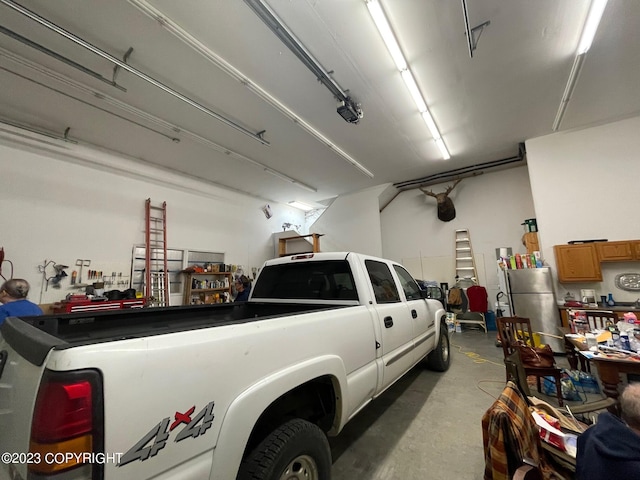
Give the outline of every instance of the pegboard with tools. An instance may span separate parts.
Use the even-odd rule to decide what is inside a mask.
[[[77,270],[71,271],[70,285],[75,288],[83,288],[98,282],[103,283],[105,288],[125,289],[130,287],[130,276],[128,270],[131,266],[121,262],[97,262],[102,269],[90,269],[84,268],[91,266],[93,260],[83,259],[76,259]]]

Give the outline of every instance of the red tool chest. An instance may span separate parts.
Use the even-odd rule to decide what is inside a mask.
[[[145,298],[139,299],[128,299],[116,300],[98,301],[84,300],[74,301],[64,300],[60,302],[56,302],[53,306],[52,311],[56,314],[81,312],[96,311],[115,310],[131,308],[141,308],[145,306]]]

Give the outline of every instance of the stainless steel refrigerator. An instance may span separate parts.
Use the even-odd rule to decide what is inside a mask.
[[[561,324],[560,315],[556,301],[553,278],[549,267],[531,269],[507,270],[507,275],[512,312],[515,316],[530,318],[533,332],[540,332],[555,336],[541,335],[540,341],[550,346],[554,352],[560,353],[564,352],[564,344],[562,338],[555,338],[554,336],[563,337],[559,328]]]

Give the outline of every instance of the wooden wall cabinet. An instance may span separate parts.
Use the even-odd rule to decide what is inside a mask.
[[[640,240],[635,240],[631,242],[632,244],[632,249],[634,256],[635,259],[640,260]]]
[[[183,305],[224,303],[231,300],[231,272],[205,272],[203,273],[185,273],[185,284]]]
[[[587,244],[559,245],[554,246],[554,250],[558,272],[558,279],[560,283],[579,282],[598,282],[602,281],[602,274],[597,250],[594,243],[585,243]]]
[[[630,261],[640,259],[640,257],[636,256],[636,251],[633,249],[637,250],[638,245],[634,245],[640,242],[624,241],[612,241],[610,242],[599,242],[595,243],[599,258],[601,262],[611,262]]]
[[[538,232],[526,232],[522,238],[522,242],[526,249],[527,254],[531,254],[536,251],[540,251],[538,236]]]

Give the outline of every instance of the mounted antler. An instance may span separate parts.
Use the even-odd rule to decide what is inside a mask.
[[[454,219],[456,215],[455,207],[452,200],[448,197],[449,193],[453,190],[462,179],[460,178],[447,188],[445,192],[437,193],[437,194],[423,188],[419,188],[425,195],[435,197],[437,201],[437,215],[440,220],[444,222],[448,222]]]

